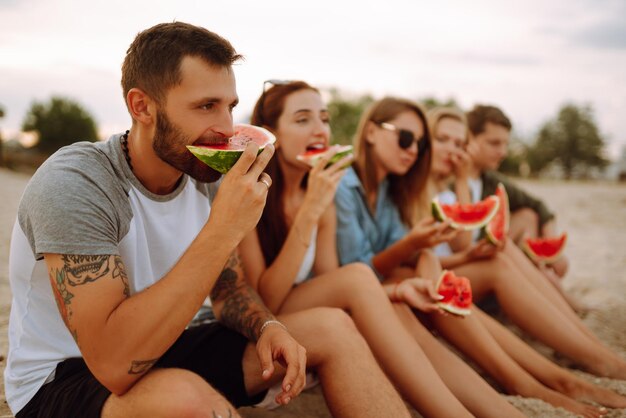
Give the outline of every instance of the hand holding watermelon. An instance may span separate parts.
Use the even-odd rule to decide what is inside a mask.
[[[426,313],[439,312],[444,313],[437,303],[444,298],[438,294],[432,281],[424,278],[409,278],[395,285],[394,294],[395,301],[405,302],[412,307]]]
[[[468,261],[473,261],[487,259],[494,257],[501,247],[498,247],[484,239],[472,244],[469,248],[465,250],[465,255]]]
[[[233,238],[236,245],[255,227],[259,220],[263,211],[268,191],[271,184],[271,178],[263,171],[274,153],[274,145],[268,144],[262,152],[258,154],[259,146],[251,142],[245,149],[236,163],[224,177],[211,208],[211,212],[207,223],[215,224],[217,229],[226,233],[228,238]]]
[[[433,217],[428,217],[421,220],[411,229],[407,235],[416,250],[433,247],[443,242],[447,242],[454,238],[457,235],[458,231],[450,227],[451,225],[449,221],[445,221],[438,223]]]
[[[336,190],[341,179],[345,172],[344,168],[351,162],[353,158],[352,154],[348,154],[338,159],[335,158],[339,149],[338,147],[330,147],[327,151],[318,157],[313,168],[309,172],[309,176],[307,182],[307,189],[303,206],[307,212],[314,216],[315,219],[319,219],[326,210],[334,198]]]

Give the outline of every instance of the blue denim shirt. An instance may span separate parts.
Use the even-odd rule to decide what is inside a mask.
[[[343,265],[354,262],[362,262],[372,267],[380,279],[383,279],[373,266],[372,261],[373,256],[382,251],[406,235],[407,229],[402,222],[397,208],[389,195],[389,184],[386,178],[380,185],[377,193],[376,210],[374,214],[369,209],[363,186],[354,169],[350,167],[342,178],[335,196],[335,202],[337,214],[337,245],[339,261]]]

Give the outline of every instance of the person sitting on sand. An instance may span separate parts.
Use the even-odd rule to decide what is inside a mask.
[[[436,257],[428,248],[450,238],[457,233],[447,231],[447,224],[437,224],[431,219],[416,220],[415,215],[425,190],[429,166],[427,156],[428,142],[420,143],[428,138],[427,122],[413,109],[416,105],[401,99],[385,98],[374,103],[362,116],[354,142],[356,161],[339,183],[335,200],[337,216],[337,244],[341,265],[360,261],[371,266],[384,284],[398,283],[399,291],[406,287],[404,278],[423,277],[436,281],[441,273],[441,267]],[[497,322],[473,306],[472,314],[462,320],[453,317],[429,314],[427,319],[451,341],[458,345],[510,392],[540,399],[587,416],[599,416],[604,412],[595,407],[576,402],[571,398],[584,399],[588,396],[609,406],[622,406],[626,400],[618,395],[589,385],[566,374],[555,366],[548,368],[540,356]],[[517,302],[510,310],[522,324],[528,325],[523,316],[541,309],[532,305],[544,305],[536,300],[520,299],[509,291],[510,300]],[[550,388],[543,384],[544,370],[575,384],[586,395],[555,385]],[[406,328],[415,333],[415,328],[412,314],[402,318]],[[427,343],[418,340],[426,352]],[[550,383],[561,381],[553,378]]]
[[[466,114],[468,131],[467,152],[469,156],[468,181],[473,201],[477,201],[495,193],[496,188],[499,183],[503,183],[509,198],[509,205],[511,213],[509,235],[516,244],[520,245],[525,237],[553,237],[557,235],[555,214],[549,210],[545,203],[517,186],[502,174],[496,171],[506,156],[511,135],[512,123],[505,113],[497,107],[486,105],[477,105]],[[545,274],[550,278],[554,278],[552,271],[559,277],[563,277],[567,273],[568,263],[566,256],[562,255],[558,260],[546,266],[550,271]],[[553,280],[557,286],[559,281]]]
[[[276,82],[260,96],[254,109],[251,122],[272,131],[277,137],[275,157],[268,163],[267,171],[273,180],[267,203],[256,230],[243,239],[240,245],[241,258],[248,279],[270,309],[277,314],[293,313],[317,307],[336,307],[347,311],[370,346],[381,366],[407,401],[425,416],[479,416],[483,417],[522,416],[471,369],[435,340],[410,312],[411,308],[440,312],[434,302],[438,299],[432,282],[422,279],[407,281],[401,289],[393,285],[381,286],[372,270],[361,262],[339,267],[335,246],[336,222],[333,200],[336,188],[352,156],[347,156],[326,167],[335,150],[329,144],[331,136],[328,111],[318,90],[303,81]],[[433,367],[416,340],[403,325],[394,310],[392,301],[409,301],[398,305],[404,315],[410,315],[415,327],[419,327],[433,349],[438,351],[439,364]],[[316,149],[327,149],[313,168],[298,159],[299,154]],[[437,367],[442,368],[443,381],[438,372]]]
[[[274,151],[270,145],[257,157],[258,146],[250,144],[217,189],[215,182],[221,176],[188,153],[185,145],[222,141],[233,134],[232,110],[238,102],[232,65],[239,57],[228,41],[203,28],[177,22],[157,25],[138,34],[128,50],[122,68],[122,90],[132,121],[131,131],[100,143],[78,143],[59,150],[36,172],[24,192],[12,236],[9,273],[13,298],[9,327],[9,351],[5,379],[7,400],[16,417],[49,416],[129,417],[239,416],[234,407],[255,403],[265,395],[266,388],[279,382],[282,388],[276,400],[285,405],[303,389],[306,366],[318,370],[330,410],[336,416],[409,416],[408,410],[380,368],[348,316],[338,309],[316,309],[275,318],[244,280],[236,249],[241,239],[255,227],[263,208],[272,179],[262,172]],[[184,329],[210,293],[219,322]]]

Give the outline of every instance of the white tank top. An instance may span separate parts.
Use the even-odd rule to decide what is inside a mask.
[[[297,274],[294,283],[296,285],[301,283],[308,279],[312,270],[315,258],[316,252],[317,226],[312,231],[310,244],[303,258],[300,269]]]

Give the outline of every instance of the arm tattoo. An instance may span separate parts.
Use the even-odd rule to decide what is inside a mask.
[[[105,275],[109,272],[109,255],[63,255],[62,259],[64,263],[64,268],[67,273],[68,283],[72,286],[76,286],[95,281]]]
[[[67,288],[66,284],[68,281],[65,269],[50,269],[50,276],[52,283],[52,288],[59,311],[64,322],[68,329],[72,332],[72,328],[70,327],[69,320],[72,315],[71,304],[71,300],[74,296]]]
[[[133,375],[138,374],[142,374],[148,371],[159,359],[155,358],[150,360],[135,360],[131,362],[131,365],[127,373]]]
[[[112,277],[113,279],[120,278],[124,286],[124,294],[126,297],[130,297],[130,291],[128,279],[126,272],[125,267],[122,261],[121,257],[116,255],[114,259],[114,263],[115,267],[114,268]]]
[[[220,317],[220,321],[230,328],[236,330],[244,335],[249,339],[253,341],[257,341],[260,327],[266,320],[273,319],[273,316],[265,306],[256,292],[245,283],[239,273],[242,271],[238,254],[234,253],[227,262],[212,290],[210,298],[214,301],[223,300],[224,302]]]

